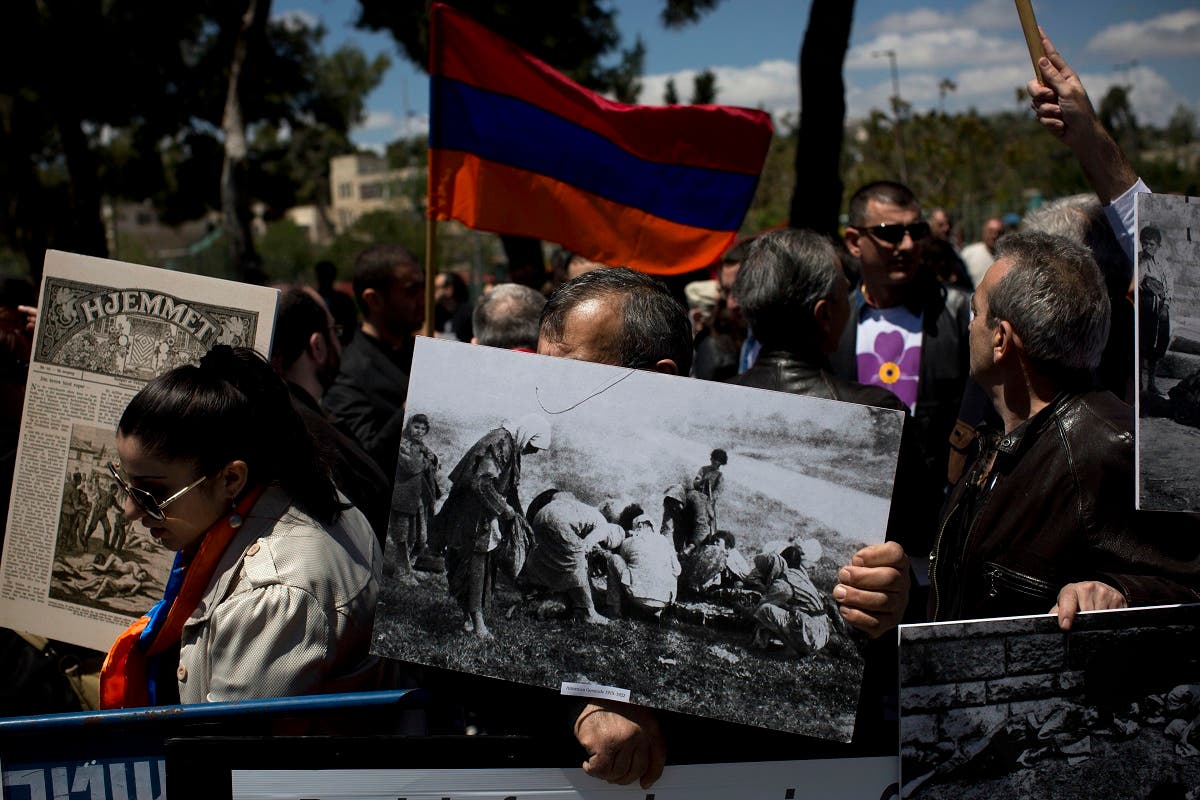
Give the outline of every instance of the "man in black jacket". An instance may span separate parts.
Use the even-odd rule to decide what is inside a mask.
[[[1002,422],[999,430],[982,427],[974,445],[974,458],[949,499],[934,545],[930,615],[942,620],[1057,612],[1062,629],[1069,629],[1077,611],[1200,600],[1195,518],[1177,514],[1191,535],[1178,528],[1172,542],[1134,510],[1134,459],[1133,410],[1109,392],[1091,390],[1090,372],[1098,365],[1110,325],[1110,304],[1099,269],[1087,250],[1060,237],[1026,232],[1001,239],[992,265],[972,298],[974,319],[970,327],[970,376],[986,391]]]
[[[400,245],[377,245],[359,254],[355,262],[353,278],[354,293],[364,317],[358,334],[344,350],[340,373],[324,398],[324,405],[341,426],[347,427],[390,479],[394,476],[397,454],[403,429],[403,415],[414,343],[414,334],[424,322],[424,275],[412,254]]]
[[[538,349],[540,354],[675,374],[687,374],[692,359],[690,325],[686,313],[658,280],[623,267],[591,271],[566,282],[553,294],[543,311]],[[665,762],[665,739],[682,744],[679,750],[703,761],[708,754],[705,747],[720,750],[725,760],[794,757],[801,739],[787,734],[759,732],[718,722],[711,723],[676,714],[657,714],[637,705],[599,701],[587,704],[577,718],[573,732],[590,755],[583,768],[589,774],[617,783],[639,782],[645,788],[659,778]],[[904,611],[909,583],[907,558],[895,542],[863,548],[839,572],[839,583],[833,591],[845,622],[877,638],[895,627]]]
[[[833,359],[833,370],[840,378],[888,388],[905,402],[911,411],[927,467],[932,474],[945,480],[950,445],[949,438],[957,419],[968,374],[967,326],[969,322],[968,293],[942,283],[921,264],[921,246],[931,229],[921,218],[921,207],[910,189],[900,184],[882,180],[863,187],[851,198],[845,242],[850,254],[859,260],[862,280],[851,295],[850,318]]]
[[[272,365],[286,382],[291,393],[293,406],[318,445],[318,450],[328,463],[336,486],[368,519],[382,546],[386,540],[391,494],[389,478],[351,436],[339,429],[320,407],[321,399],[338,374],[341,349],[338,326],[331,313],[314,290],[302,287],[291,287],[283,292],[278,309],[272,352]]]

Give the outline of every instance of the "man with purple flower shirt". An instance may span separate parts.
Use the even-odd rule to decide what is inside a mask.
[[[969,371],[968,328],[970,321],[969,294],[957,288],[945,285],[921,268],[920,249],[931,228],[921,218],[920,206],[912,192],[900,183],[881,181],[864,186],[851,198],[845,240],[849,252],[860,261],[861,282],[850,297],[850,318],[831,362],[838,377],[887,389],[901,399],[911,410],[923,458],[930,473],[945,482],[950,436],[955,424]]]

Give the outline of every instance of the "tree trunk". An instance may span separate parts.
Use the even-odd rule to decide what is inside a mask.
[[[840,176],[841,154],[845,122],[845,89],[842,74],[853,18],[854,0],[813,0],[807,29],[800,53],[799,70],[801,109],[796,156],[796,182],[791,204],[789,225],[796,228],[810,228],[822,233],[836,234],[844,186]]]
[[[224,137],[224,158],[220,185],[223,225],[231,267],[238,278],[244,280],[258,267],[259,259],[253,244],[247,162],[248,148],[245,123],[242,112],[243,74],[246,65],[253,57],[253,49],[262,43],[270,9],[270,0],[248,0],[245,12],[241,18],[239,31],[230,65],[228,87],[222,122]]]
[[[106,235],[102,217],[99,166],[82,127],[82,123],[78,116],[60,106],[56,115],[56,122],[69,177],[67,194],[70,216],[70,223],[64,245],[73,252],[107,258],[108,252]]]

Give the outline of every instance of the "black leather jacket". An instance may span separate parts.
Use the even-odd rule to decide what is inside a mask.
[[[1121,590],[1130,606],[1200,601],[1200,571],[1196,559],[1200,517],[1176,513],[1173,520],[1134,512],[1134,410],[1107,391],[1063,392],[1054,401],[1008,435],[983,426],[973,446],[975,456],[947,502],[931,556],[930,618],[934,621],[1045,613],[1053,607],[1062,585],[1097,579]]]

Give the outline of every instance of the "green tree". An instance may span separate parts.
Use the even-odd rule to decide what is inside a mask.
[[[1129,87],[1121,85],[1113,85],[1103,97],[1097,110],[1097,115],[1104,126],[1127,153],[1139,151],[1141,142],[1141,134],[1137,118],[1133,110],[1129,94]]]
[[[1181,104],[1177,107],[1169,121],[1165,133],[1166,139],[1169,144],[1176,147],[1189,145],[1196,139],[1197,125],[1196,113],[1186,106]]]
[[[167,223],[193,219],[221,205],[222,172],[239,181],[240,198],[228,205],[238,217],[253,200],[266,199],[275,214],[294,201],[321,202],[329,193],[324,183],[329,155],[352,150],[346,132],[363,117],[363,99],[386,69],[386,59],[368,60],[350,47],[326,56],[319,51],[323,31],[265,19],[270,0],[255,0],[252,30],[242,31],[249,5],[206,0],[155,4],[142,0],[90,0],[76,3],[23,2],[0,5],[0,28],[15,33],[0,51],[0,237],[37,271],[47,246],[103,256],[108,251],[101,216],[102,198],[153,199]],[[239,40],[247,50],[234,71]],[[233,135],[218,136],[224,121]]]
[[[719,90],[716,81],[716,77],[711,69],[706,69],[693,76],[693,88],[690,103],[696,105],[715,104]]]
[[[316,249],[309,240],[306,231],[286,217],[268,224],[264,233],[257,243],[262,256],[262,269],[269,275],[276,278],[296,279],[302,277],[317,260]]]
[[[605,79],[608,84],[613,95],[618,102],[633,104],[637,102],[641,92],[642,86],[640,78],[642,74],[645,55],[645,44],[639,35],[631,49],[622,52],[619,63],[605,71]]]
[[[0,53],[0,215],[0,235],[24,255],[36,277],[48,245],[101,256],[108,252],[101,216],[101,151],[104,138],[119,129],[141,129],[133,138],[140,145],[175,133],[191,109],[188,89],[193,63],[187,43],[198,37],[205,2],[198,1],[181,8],[174,4],[138,2],[134,0],[93,0],[89,2],[13,2],[0,5],[0,28],[8,33]],[[132,163],[127,150],[124,163]],[[152,170],[142,175],[153,179]]]
[[[449,4],[455,6],[486,27],[500,34],[583,85],[598,91],[612,90],[611,73],[603,62],[617,50],[620,38],[616,25],[616,12],[599,0],[540,3],[535,14],[523,3],[498,3],[491,0],[452,0]],[[425,69],[429,62],[428,3],[424,0],[359,0],[358,28],[390,33],[412,63]]]
[[[680,101],[677,88],[673,78],[668,78],[665,85],[664,90],[663,103],[667,105],[678,105]]]

